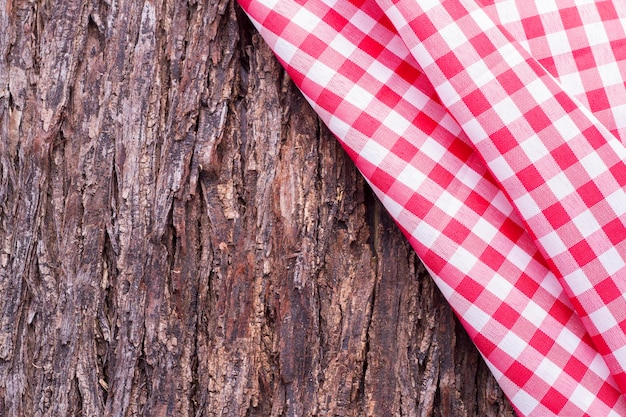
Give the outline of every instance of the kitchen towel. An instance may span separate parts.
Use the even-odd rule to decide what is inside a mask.
[[[460,319],[520,416],[626,416],[626,367],[626,2],[609,0],[240,0],[240,3],[303,94],[343,146],[399,226]]]

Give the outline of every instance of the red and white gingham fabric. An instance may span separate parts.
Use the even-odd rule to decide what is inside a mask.
[[[239,0],[244,9],[316,111],[340,141],[396,221],[458,315],[520,416],[626,416],[626,237],[626,1],[605,0]]]

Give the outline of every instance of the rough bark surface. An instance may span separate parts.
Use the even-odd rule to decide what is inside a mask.
[[[484,416],[514,416],[511,408],[420,263],[335,140],[321,124],[232,0],[113,0],[0,0],[0,416]]]

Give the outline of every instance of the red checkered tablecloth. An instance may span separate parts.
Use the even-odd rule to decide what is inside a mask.
[[[306,98],[340,141],[400,227],[458,315],[520,416],[626,416],[626,269],[626,2],[614,0],[239,0],[241,4]]]

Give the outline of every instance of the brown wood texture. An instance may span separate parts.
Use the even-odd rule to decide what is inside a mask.
[[[0,0],[0,416],[514,416],[510,406],[415,255],[335,140],[320,123],[234,1]]]

